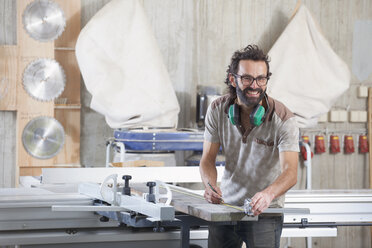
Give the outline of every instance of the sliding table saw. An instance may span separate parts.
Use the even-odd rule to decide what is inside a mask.
[[[127,173],[129,168],[78,168],[74,169],[45,169],[41,185],[34,184],[34,188],[0,189],[0,245],[20,245],[24,247],[123,247],[149,247],[188,247],[192,244],[206,247],[208,232],[206,226],[213,224],[233,224],[237,221],[255,221],[256,217],[247,216],[236,206],[213,205],[206,202],[198,191],[192,191],[185,188],[169,185],[172,196],[170,205],[159,202],[149,202],[149,189],[138,177],[148,168],[130,168],[132,177],[131,188],[131,196],[125,195],[125,182],[120,179]],[[284,227],[282,237],[337,236],[337,225],[370,225],[372,218],[372,190],[360,191],[288,191],[284,210],[268,209],[264,214],[284,212]],[[197,167],[185,168],[166,168],[173,174],[173,170],[183,173],[188,181],[193,181],[186,173],[197,175]],[[163,174],[162,167],[150,169],[153,179],[158,175],[157,169]],[[115,189],[111,185],[117,185],[114,181],[112,174],[118,175],[120,186]],[[101,177],[112,180],[102,183]],[[141,197],[139,193],[145,193],[145,199]],[[172,179],[172,175],[168,174],[168,179]],[[159,192],[161,198],[164,192]]]

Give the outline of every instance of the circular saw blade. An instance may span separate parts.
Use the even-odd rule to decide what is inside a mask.
[[[26,151],[32,156],[36,158],[43,159],[48,159],[53,157],[58,154],[63,147],[65,138],[64,130],[61,124],[55,119],[51,117],[42,116],[33,119],[30,121],[28,123],[25,127],[22,134],[22,139],[23,145]]]
[[[23,84],[24,88],[29,95],[35,99],[41,101],[50,101],[58,97],[63,92],[65,85],[65,74],[62,68],[58,62],[52,59],[37,59],[29,64],[26,68],[24,72],[23,79]]]
[[[44,42],[52,41],[56,39],[61,35],[64,30],[66,23],[64,13],[57,3],[47,0],[35,0],[27,6],[23,13],[22,19],[24,28],[29,35],[33,38],[39,41]]]

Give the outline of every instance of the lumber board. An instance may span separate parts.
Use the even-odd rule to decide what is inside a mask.
[[[142,160],[136,160],[134,161],[128,161],[122,162],[112,163],[110,164],[114,167],[155,167],[164,166],[164,161],[160,161]]]
[[[63,93],[62,92],[61,98],[67,98],[67,104],[80,104],[80,80],[81,82],[80,72],[75,55],[75,47],[81,28],[81,5],[80,1],[68,0],[70,1],[62,0],[58,0],[54,1],[63,9],[65,15],[66,21],[66,26],[64,31],[58,39],[54,41],[55,47],[55,59],[61,64],[65,71],[66,77],[66,86]]]
[[[80,104],[80,88],[81,90],[80,82],[81,78],[80,76],[80,72],[75,55],[74,50],[56,50],[54,53],[55,58],[62,67],[65,73],[66,79],[66,84],[64,90],[58,98],[67,98],[67,104]]]
[[[80,131],[81,133],[80,126],[80,109],[55,109],[55,117],[61,124],[64,128],[65,134],[65,142],[62,150],[58,153],[54,159],[54,164],[80,164]]]
[[[68,0],[60,0],[56,1],[63,11],[66,19],[66,26],[64,31],[56,41],[42,42],[35,40],[28,35],[24,29],[22,21],[22,15],[27,5],[34,0],[21,0],[17,2],[17,45],[12,55],[12,59],[16,60],[15,65],[15,96],[14,107],[11,108],[17,111],[17,150],[16,162],[17,166],[16,181],[19,175],[41,175],[42,171],[42,167],[48,168],[52,168],[56,165],[69,165],[65,167],[74,167],[80,163],[80,73],[75,56],[74,49],[81,28],[80,21],[81,4],[80,1]],[[54,101],[46,102],[38,101],[29,96],[24,89],[22,84],[23,72],[30,62],[39,58],[48,58],[55,59],[60,63],[64,70],[66,75],[66,87],[61,97],[69,98],[69,102],[79,107],[55,109]],[[27,153],[23,146],[21,137],[24,128],[31,119],[40,116],[48,116],[55,117],[61,123],[65,130],[66,136],[64,147],[62,151],[56,157],[42,160],[33,157]],[[3,64],[0,64],[0,72],[4,68]]]
[[[18,59],[17,82],[17,164],[20,169],[20,173],[23,174],[26,170],[22,167],[31,166],[53,166],[53,159],[40,160],[31,156],[24,148],[22,142],[22,132],[29,121],[34,118],[40,116],[54,116],[54,102],[44,102],[38,101],[29,96],[27,92],[24,89],[22,83],[23,73],[28,64],[34,60],[40,58],[54,58],[54,46],[53,42],[40,42],[35,40],[28,35],[24,29],[22,21],[22,14],[27,5],[33,1],[31,0],[24,0],[20,1],[17,1],[17,27]],[[30,170],[33,176],[35,170],[31,169]]]
[[[66,107],[55,109],[55,118],[61,123],[65,130],[65,143],[63,149],[55,158],[55,164],[80,164],[80,103],[81,79],[80,72],[75,55],[75,47],[77,39],[81,29],[81,2],[72,0],[56,0],[55,2],[63,9],[66,20],[66,26],[64,31],[58,39],[54,43],[55,49],[54,54],[55,58],[61,65],[65,71],[66,79],[66,85],[63,92],[59,98],[66,99]],[[78,108],[69,108],[70,105],[78,106]]]
[[[195,195],[188,194],[187,192],[181,193],[172,189],[172,200],[171,205],[178,211],[200,218],[205,220],[214,222],[221,221],[240,221],[247,218],[246,214],[242,211],[232,207],[226,205],[218,204],[213,204],[209,203],[205,200],[203,196],[199,195],[199,197]],[[255,218],[251,217],[252,221]],[[237,207],[242,207],[240,206],[234,206]]]
[[[248,217],[243,211],[238,209],[242,206],[229,206],[221,204],[212,204],[207,202],[202,195],[196,194],[186,190],[181,189],[176,189],[171,188],[172,194],[172,200],[170,204],[175,208],[175,210],[189,215],[194,216],[207,221],[214,222],[236,221],[251,220],[257,220],[257,217]],[[134,192],[138,194],[144,193],[148,193],[148,188],[143,184],[132,184],[131,186]]]
[[[70,48],[74,48],[79,34],[81,29],[81,1],[71,0],[53,0],[63,9],[66,21],[66,26],[64,31],[61,35],[55,42],[55,47]]]
[[[244,211],[243,206],[236,206],[225,203],[217,204],[211,204],[204,199],[204,196],[188,189],[168,184],[170,189],[172,192],[172,200],[170,204],[178,211],[210,222],[224,222],[247,221],[258,221],[258,216],[247,216]],[[309,214],[310,210],[306,208],[266,208],[261,215],[270,216],[281,214]],[[149,191],[147,187],[143,184],[137,184],[139,183],[130,185],[133,193],[140,195]],[[160,193],[165,195],[166,191],[165,188],[160,185]]]
[[[0,49],[0,110],[11,111],[16,110],[16,85],[17,63],[17,55],[18,51],[16,46],[1,46]]]

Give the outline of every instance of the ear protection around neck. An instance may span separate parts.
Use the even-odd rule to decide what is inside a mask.
[[[255,106],[251,113],[249,117],[250,119],[250,123],[254,126],[260,126],[265,120],[270,108],[266,93],[264,93],[264,96],[266,100],[267,106],[267,111],[265,111],[265,109],[262,105],[258,104]],[[240,110],[239,105],[235,103],[235,104],[230,105],[228,112],[228,117],[230,121],[233,125],[240,125],[241,121],[240,120]]]
[[[228,117],[230,121],[233,125],[240,125],[240,112],[239,105],[237,104],[231,104],[228,111]]]

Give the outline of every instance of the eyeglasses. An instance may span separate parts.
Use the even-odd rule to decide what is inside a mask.
[[[240,78],[243,85],[246,86],[251,86],[255,80],[256,81],[257,85],[261,87],[267,85],[267,82],[269,78],[269,76],[263,77],[264,76],[260,76],[256,78],[255,78],[249,75],[241,75],[233,73],[232,73],[235,77]]]

